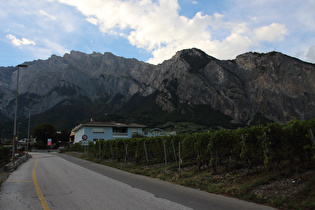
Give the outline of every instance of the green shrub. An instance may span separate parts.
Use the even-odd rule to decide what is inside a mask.
[[[10,148],[8,147],[0,147],[0,162],[7,162],[10,158]]]

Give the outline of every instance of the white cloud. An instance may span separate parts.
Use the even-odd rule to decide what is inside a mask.
[[[245,21],[258,22],[258,17],[248,17],[247,21],[226,20],[227,16],[222,14],[217,13],[210,15],[199,12],[192,18],[178,15],[180,7],[177,0],[160,0],[156,2],[149,0],[136,0],[132,1],[110,0],[105,2],[100,0],[83,0],[79,1],[73,0],[58,0],[62,3],[76,7],[85,16],[87,21],[94,25],[99,25],[100,31],[113,35],[121,36],[127,38],[130,44],[139,48],[144,49],[154,55],[148,62],[155,63],[159,63],[175,54],[176,51],[192,47],[197,47],[212,55],[222,59],[227,59],[232,58],[239,54],[247,51],[253,46],[258,46],[260,42],[273,42],[282,41],[288,33],[287,29],[284,24],[273,23],[256,27]],[[197,3],[197,1],[192,1],[192,3]]]
[[[183,16],[178,15],[179,6],[177,1],[162,0],[157,3],[152,2],[148,0],[128,1],[117,1],[109,0],[105,5],[102,1],[96,0],[86,0],[78,2],[73,0],[59,0],[62,2],[76,7],[83,14],[87,16],[87,20],[93,24],[98,23],[101,31],[105,33],[118,35],[127,38],[132,45],[146,50],[152,53],[155,58],[151,59],[160,62],[170,57],[161,54],[162,51],[173,49],[166,54],[174,54],[175,51],[183,49],[183,45],[193,47],[197,39],[201,41],[211,39],[211,34],[207,29],[212,21],[212,16],[204,15],[197,13],[193,19],[189,19]]]
[[[64,46],[53,40],[51,40],[47,38],[42,38],[44,39],[41,39],[39,44],[35,47],[33,46],[28,48],[28,54],[33,55],[35,59],[45,59],[49,58],[52,54],[62,55],[66,53],[71,51],[67,49]]]
[[[97,25],[98,24],[98,20],[96,18],[90,17],[88,18],[86,18],[86,20],[94,25]]]
[[[306,55],[306,61],[315,63],[315,46],[311,46],[308,50],[307,54]]]
[[[276,23],[273,23],[267,26],[263,26],[255,29],[254,32],[255,37],[254,37],[258,42],[261,41],[266,41],[271,42],[278,41],[282,41],[284,40],[284,36],[288,34],[288,31],[284,25]]]
[[[49,14],[43,10],[40,10],[40,14],[41,14],[47,17],[52,20],[56,20],[56,17],[52,15]]]
[[[69,50],[67,50],[64,46],[53,40],[51,40],[47,38],[43,38],[41,41],[42,44],[44,48],[51,52],[50,55],[53,53],[62,54],[66,53],[64,52],[69,52]]]
[[[31,45],[35,45],[37,44],[33,41],[26,38],[19,39],[14,36],[15,35],[10,34],[9,33],[6,37],[11,40],[11,43],[16,46]]]
[[[188,4],[179,5],[182,1],[174,0],[51,0],[42,1],[29,0],[7,1],[10,6],[11,10],[0,8],[7,14],[0,14],[0,18],[4,28],[9,28],[11,32],[6,32],[7,36],[15,46],[32,45],[34,49],[39,48],[45,55],[50,52],[64,54],[68,48],[79,50],[97,50],[86,47],[86,43],[90,44],[90,40],[98,42],[98,50],[116,48],[109,45],[122,38],[127,40],[129,44],[138,48],[147,54],[152,54],[151,63],[158,63],[170,58],[179,50],[195,47],[199,48],[212,56],[222,59],[231,59],[244,52],[257,50],[264,51],[277,50],[294,55],[298,52],[306,59],[312,59],[314,42],[315,18],[314,8],[315,0],[307,0],[302,4],[295,0],[262,0],[258,1],[246,0],[228,0],[229,4],[220,4],[220,11],[207,10],[208,3],[196,0],[187,1]],[[196,3],[202,8],[202,12],[195,11],[195,16],[186,17],[180,14],[181,8],[189,5],[196,9]],[[19,4],[20,10],[16,10],[15,6]],[[19,39],[15,37],[29,37]],[[78,11],[74,13],[74,7]],[[121,45],[126,44],[122,40]],[[17,20],[12,23],[13,19]]]

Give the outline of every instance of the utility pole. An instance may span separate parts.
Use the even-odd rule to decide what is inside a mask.
[[[29,110],[29,115],[28,128],[28,132],[27,145],[27,155],[28,153],[29,148],[30,136],[30,113],[34,110]]]
[[[15,142],[17,138],[17,134],[16,130],[17,124],[17,116],[18,100],[18,91],[19,75],[19,68],[22,67],[27,67],[27,65],[26,65],[20,64],[22,65],[18,65],[17,74],[16,92],[15,103],[15,108],[14,125],[13,140],[12,147],[13,145],[12,150],[12,159],[14,162],[15,158]]]

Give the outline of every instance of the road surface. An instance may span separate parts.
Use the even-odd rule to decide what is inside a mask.
[[[235,199],[208,193],[146,177],[132,174],[122,171],[76,158],[71,156],[54,153],[36,153],[34,152],[31,159],[24,163],[15,171],[10,176],[3,184],[0,193],[0,209],[30,209],[34,210],[41,209],[64,209],[69,210],[73,209],[77,210],[82,209],[104,209],[108,210],[131,209],[215,209],[272,209],[268,207]]]

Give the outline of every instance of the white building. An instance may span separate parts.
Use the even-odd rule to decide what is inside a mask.
[[[71,133],[72,137],[74,135],[73,143],[77,143],[83,140],[93,141],[98,140],[103,140],[127,138],[131,138],[134,134],[138,134],[142,135],[142,130],[146,127],[145,125],[135,124],[114,123],[106,122],[96,122],[92,121],[90,122],[81,124],[77,126],[73,129]]]

